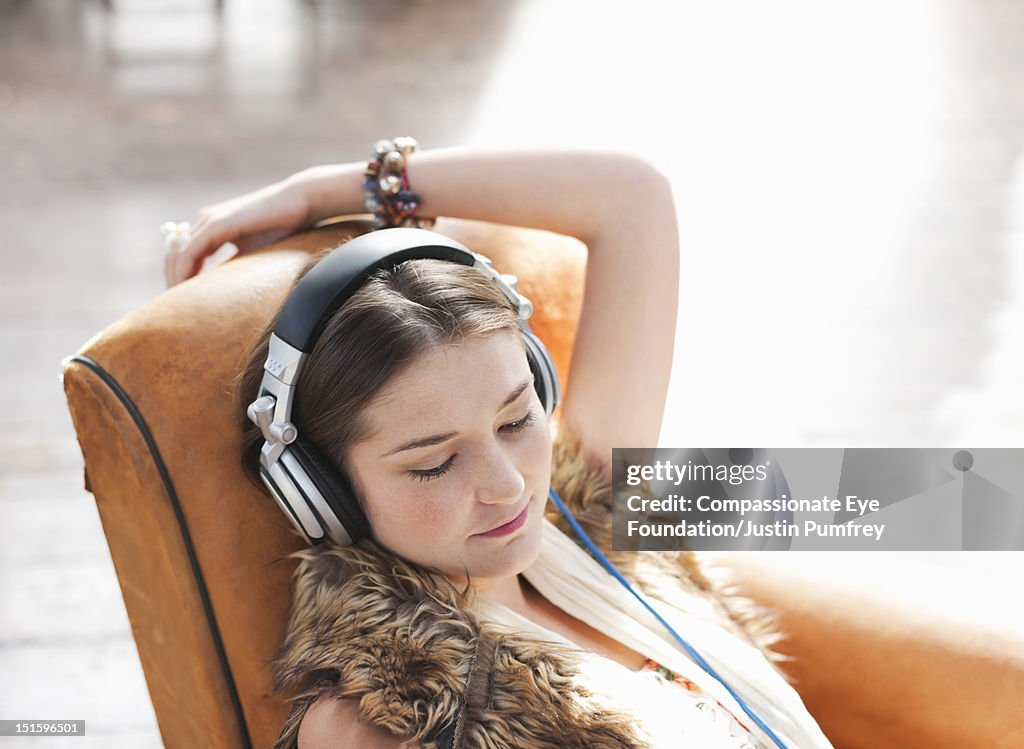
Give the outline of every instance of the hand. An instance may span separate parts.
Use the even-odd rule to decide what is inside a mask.
[[[188,279],[197,273],[203,261],[226,242],[234,243],[242,253],[267,245],[302,228],[309,221],[310,207],[305,193],[295,181],[285,180],[247,194],[202,208],[190,223],[188,241],[179,248],[169,250],[165,257],[165,279],[169,287]]]

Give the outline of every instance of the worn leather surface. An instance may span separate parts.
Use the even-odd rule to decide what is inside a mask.
[[[311,251],[336,245],[367,226],[348,222],[304,233],[251,256],[241,257],[171,289],[101,332],[79,352],[95,360],[121,384],[145,419],[173,482],[207,587],[253,747],[271,745],[287,712],[283,701],[271,693],[269,663],[281,639],[289,601],[288,582],[294,564],[282,558],[302,544],[272,500],[246,480],[239,465],[239,433],[236,420],[235,379],[253,343],[282,300],[286,287]],[[170,748],[209,746],[239,747],[244,745],[174,512],[145,443],[127,411],[102,381],[82,364],[67,365],[64,382],[91,489],[95,495],[165,745]],[[548,345],[565,379],[581,302],[586,250],[576,241],[550,233],[443,219],[436,229],[491,257],[500,270],[520,276],[522,291],[535,302],[534,329]]]

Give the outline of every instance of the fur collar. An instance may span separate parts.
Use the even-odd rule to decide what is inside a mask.
[[[575,679],[580,653],[478,620],[470,608],[471,600],[446,579],[377,548],[322,545],[297,552],[292,609],[284,641],[275,660],[275,688],[294,694],[291,712],[274,749],[295,748],[300,721],[308,708],[320,695],[360,699],[361,718],[429,749],[435,746],[469,749],[643,748],[650,744],[627,714],[613,705],[604,704]],[[779,637],[772,613],[734,595],[723,572],[705,567],[694,552],[675,554],[648,552],[609,552],[611,492],[598,467],[586,461],[576,442],[563,439],[555,444],[552,483],[582,525],[620,570],[646,593],[686,607],[686,596],[697,594],[714,602],[720,625],[760,648],[772,662],[783,658],[769,648]],[[547,517],[565,532],[569,529],[555,509]]]

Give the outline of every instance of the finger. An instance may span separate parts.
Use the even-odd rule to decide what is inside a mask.
[[[169,288],[185,280],[193,275],[194,259],[196,254],[203,251],[202,247],[204,243],[201,237],[194,237],[179,248],[172,248],[165,254],[165,280]]]
[[[206,220],[202,216],[197,218],[195,231],[191,233],[189,241],[180,248],[172,260],[172,274],[174,283],[179,283],[192,277],[198,273],[206,257],[225,243],[231,240],[230,232],[222,226],[218,226],[216,222]]]
[[[176,283],[185,280],[197,274],[207,267],[214,267],[228,261],[235,256],[270,244],[288,235],[287,231],[273,230],[236,237],[237,232],[230,232],[210,226],[208,231],[201,231],[194,235],[189,243],[181,248],[180,256],[175,260],[174,278]]]
[[[200,239],[194,239],[177,251],[173,260],[173,268],[175,284],[187,280],[196,274],[199,264],[208,253],[208,243]]]
[[[172,252],[170,251],[165,252],[163,270],[166,287],[170,289],[174,284],[172,269]]]
[[[183,254],[181,250],[176,250],[172,249],[166,253],[164,263],[164,273],[167,286],[169,288],[185,280],[190,277],[189,268],[191,264],[183,262]]]
[[[170,249],[165,259],[165,281],[169,287],[181,282],[195,274],[195,262],[210,251],[206,246],[209,241],[211,219],[209,208],[204,208],[197,213],[190,222],[184,224],[186,232],[179,243],[170,245]],[[183,256],[187,252],[189,257]]]
[[[203,273],[227,262],[239,254],[239,249],[234,243],[224,243],[216,250],[207,256],[200,262],[198,273]]]
[[[159,228],[164,237],[165,252],[164,259],[164,271],[165,281],[168,287],[172,286],[176,281],[174,266],[176,262],[175,256],[183,244],[188,242],[189,238],[190,225],[186,222],[182,223],[169,221],[162,224]]]

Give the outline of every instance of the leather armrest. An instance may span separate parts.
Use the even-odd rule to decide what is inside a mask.
[[[1021,564],[997,577],[909,560],[899,554],[822,552],[708,552],[706,561],[729,568],[740,593],[778,610],[785,639],[775,647],[795,659],[783,665],[811,713],[838,749],[858,749],[942,747],[1005,749],[1024,746],[1024,622],[1020,616],[1024,574]]]

